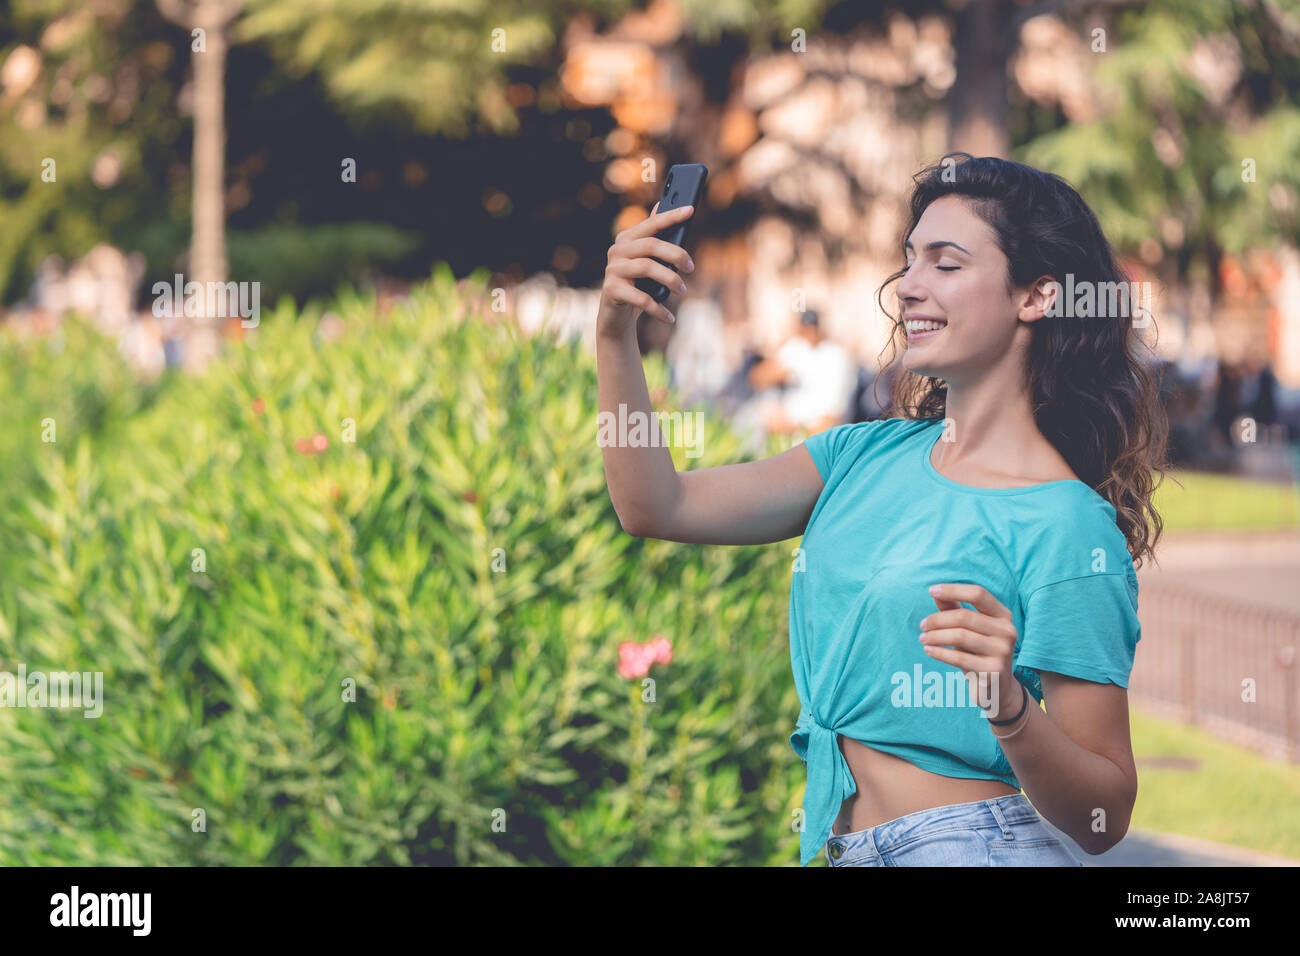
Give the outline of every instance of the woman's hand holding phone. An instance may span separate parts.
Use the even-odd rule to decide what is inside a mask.
[[[694,265],[688,253],[682,247],[658,238],[657,234],[668,227],[688,219],[693,215],[694,206],[685,206],[659,214],[657,202],[646,219],[618,234],[609,250],[597,321],[597,333],[619,335],[630,326],[638,310],[666,323],[675,323],[675,317],[665,307],[634,285],[638,277],[648,277],[665,285],[669,290],[684,294],[686,288],[681,276],[655,258],[672,265],[681,273],[693,272]]]

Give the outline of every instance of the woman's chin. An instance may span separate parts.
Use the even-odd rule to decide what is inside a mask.
[[[914,374],[927,377],[933,377],[940,376],[941,372],[930,363],[924,361],[917,358],[913,360],[910,352],[904,356],[902,363],[903,367]]]

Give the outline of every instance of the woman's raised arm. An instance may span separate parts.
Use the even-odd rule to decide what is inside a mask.
[[[633,446],[603,443],[602,456],[611,500],[624,530],[633,535],[691,543],[744,545],[783,541],[802,534],[823,486],[822,478],[803,444],[766,459],[678,473],[667,447],[655,443]],[[635,332],[635,317],[638,310],[664,322],[676,321],[666,308],[635,287],[635,279],[646,275],[681,293],[685,287],[679,274],[694,270],[686,250],[655,237],[662,228],[693,215],[692,206],[656,214],[619,234],[609,251],[597,322],[598,401],[601,414],[636,416],[649,423],[654,418]],[[675,266],[679,273],[651,259],[651,255]]]

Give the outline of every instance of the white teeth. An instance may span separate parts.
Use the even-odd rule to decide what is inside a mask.
[[[906,323],[906,330],[910,333],[922,332],[935,330],[943,328],[946,323],[927,320],[911,320]]]

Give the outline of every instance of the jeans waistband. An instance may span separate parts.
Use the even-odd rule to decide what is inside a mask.
[[[988,826],[1006,827],[1015,824],[1035,821],[1041,818],[1023,793],[949,805],[943,805],[914,812],[865,829],[842,834],[831,834],[828,841],[859,842],[869,835],[878,846],[892,845],[924,832],[949,829]]]

